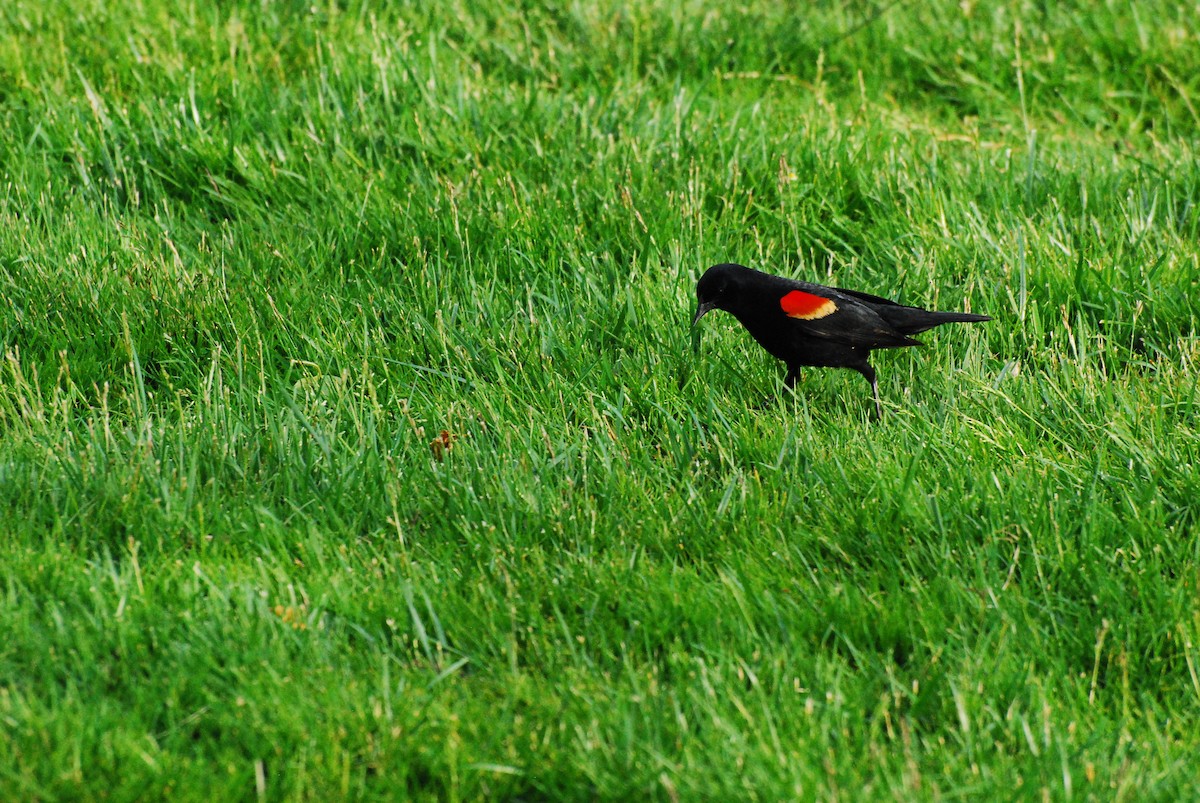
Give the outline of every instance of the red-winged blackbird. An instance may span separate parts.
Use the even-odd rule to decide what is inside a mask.
[[[784,384],[793,389],[800,367],[806,366],[851,368],[864,376],[871,384],[877,416],[881,416],[876,374],[868,361],[871,350],[921,345],[910,336],[945,323],[988,321],[991,317],[977,314],[928,311],[864,293],[812,284],[766,274],[737,264],[720,264],[710,267],[697,283],[698,306],[692,325],[712,309],[722,309],[734,315],[761,346],[788,366]]]

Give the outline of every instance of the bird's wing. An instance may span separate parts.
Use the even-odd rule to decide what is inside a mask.
[[[779,298],[780,309],[787,318],[791,319],[790,326],[799,333],[857,347],[878,348],[919,345],[919,341],[909,338],[894,328],[865,301],[874,301],[875,297],[865,294],[851,293],[837,289],[797,282]],[[880,298],[881,303],[894,304]]]

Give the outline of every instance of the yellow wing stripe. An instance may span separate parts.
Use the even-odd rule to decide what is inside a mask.
[[[837,311],[837,306],[832,300],[816,295],[797,290],[792,290],[781,298],[780,305],[787,317],[803,320],[814,320],[826,317]]]

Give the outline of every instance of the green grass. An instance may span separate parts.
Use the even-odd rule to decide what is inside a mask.
[[[1200,13],[1178,2],[696,3],[439,3],[8,0],[0,19],[0,799],[629,799],[1100,798],[1176,800],[1200,795],[1200,541],[1196,536],[1200,490],[1200,166]],[[950,310],[988,312],[992,323],[932,331],[924,348],[877,355],[885,417],[874,423],[867,385],[852,372],[806,371],[797,398],[758,409],[784,373],[724,314],[688,331],[698,273],[725,260]],[[429,445],[442,429],[459,436],[441,462]]]

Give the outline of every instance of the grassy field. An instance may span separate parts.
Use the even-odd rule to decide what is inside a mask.
[[[1179,800],[1200,795],[1200,409],[1200,166],[1200,7],[1184,2],[771,2],[386,3],[361,0],[6,0],[0,8],[0,787],[3,800],[134,799],[740,800],[906,798]],[[720,260],[995,319],[928,333],[925,348],[878,354],[884,419],[874,423],[867,383],[848,371],[806,371],[795,398],[758,407],[784,373],[727,314],[712,314],[690,333],[696,276]]]

